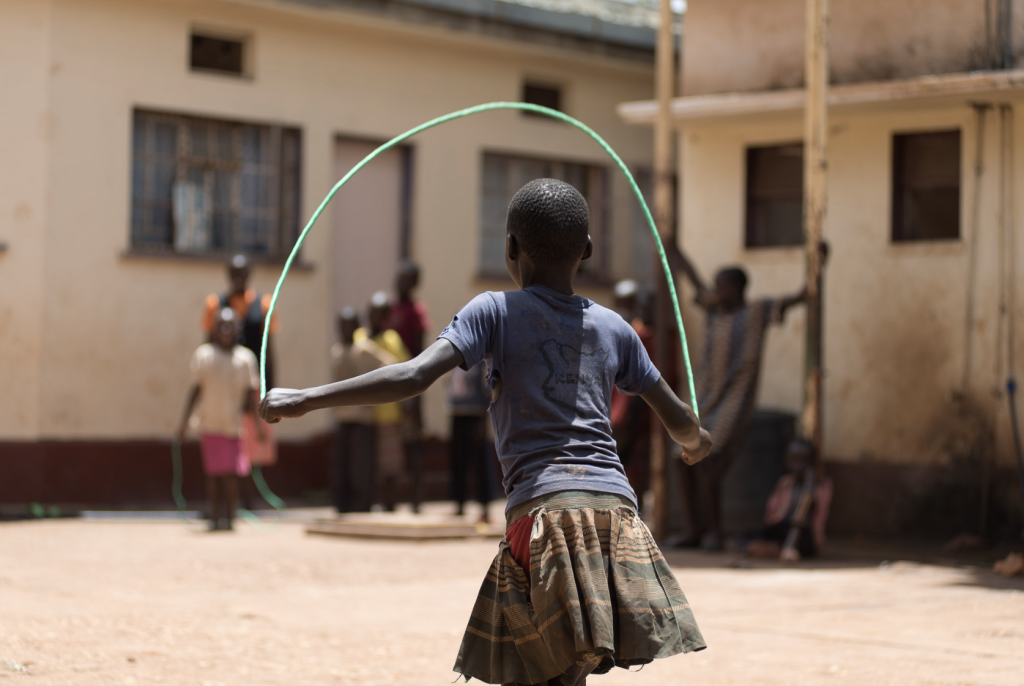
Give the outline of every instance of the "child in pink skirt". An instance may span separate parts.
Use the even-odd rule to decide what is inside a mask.
[[[256,357],[249,349],[236,345],[238,321],[237,315],[229,307],[219,311],[209,343],[200,346],[193,355],[190,364],[193,382],[177,433],[178,439],[182,441],[198,401],[197,421],[200,434],[204,472],[207,478],[207,490],[211,531],[231,530],[238,492],[238,477],[249,475],[250,467],[243,440],[243,416],[255,414],[258,377]],[[260,432],[260,422],[246,422]]]

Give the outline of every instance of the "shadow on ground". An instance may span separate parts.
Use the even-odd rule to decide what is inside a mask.
[[[690,549],[664,549],[665,556],[671,566],[698,569],[738,569],[761,570],[784,569],[817,570],[860,569],[885,566],[898,562],[909,562],[960,569],[967,573],[964,578],[954,584],[960,586],[974,586],[1000,590],[1024,590],[1024,575],[1008,579],[992,571],[993,564],[1015,549],[1010,546],[998,546],[952,553],[943,550],[942,543],[916,540],[859,541],[852,539],[830,540],[820,556],[791,565],[775,560],[763,560],[751,559],[735,552],[706,552]]]

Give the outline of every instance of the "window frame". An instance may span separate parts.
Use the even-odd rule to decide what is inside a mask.
[[[251,33],[237,32],[198,25],[189,26],[187,35],[186,64],[187,73],[193,74],[218,76],[235,80],[251,81],[253,77],[253,37]],[[194,35],[216,40],[235,42],[241,44],[241,72],[236,72],[206,67],[192,66],[192,44]]]
[[[963,212],[964,174],[964,141],[963,130],[960,126],[920,130],[893,130],[890,134],[890,181],[889,185],[890,199],[890,209],[889,244],[896,246],[906,246],[928,244],[954,244],[962,242],[964,238]],[[902,214],[905,188],[901,172],[901,164],[905,157],[905,149],[898,145],[898,140],[919,136],[949,135],[956,134],[958,147],[957,172],[956,176],[957,204],[956,226],[957,232],[956,237],[909,237],[910,228],[903,226]]]
[[[130,114],[127,235],[128,241],[124,256],[221,262],[242,251],[255,263],[281,264],[286,261],[303,227],[304,135],[302,127],[298,125],[228,118],[139,107],[133,107]],[[221,250],[212,245],[214,232],[213,215],[217,207],[215,198],[211,198],[210,247],[203,251],[179,251],[176,245],[177,229],[173,216],[174,200],[173,189],[170,199],[170,239],[165,242],[147,242],[141,240],[135,220],[136,201],[140,201],[142,213],[148,212],[153,201],[146,195],[153,172],[151,156],[160,156],[147,145],[141,154],[136,148],[137,125],[140,116],[151,118],[151,122],[168,121],[177,125],[173,169],[173,182],[183,180],[189,168],[232,173],[231,206],[232,219],[231,245]],[[274,207],[245,210],[241,205],[240,189],[244,152],[238,145],[244,127],[254,128],[279,148],[274,154],[273,191],[275,198]],[[230,160],[193,155],[183,149],[183,141],[188,135],[188,125],[198,123],[231,128],[235,158]],[[244,246],[240,240],[243,215],[263,211],[272,211],[274,226],[267,237],[267,251],[255,251]],[[294,136],[291,164],[294,168],[295,178],[290,182],[285,179],[284,133]],[[144,190],[141,196],[136,196],[136,162],[143,162],[141,181]],[[295,214],[290,220],[282,220],[286,212]],[[255,166],[264,167],[268,164],[262,161]],[[302,262],[301,250],[296,261]],[[148,227],[142,226],[141,233],[145,233]],[[290,211],[285,204],[295,206]]]
[[[749,144],[744,145],[744,178],[743,201],[744,214],[743,227],[743,249],[749,251],[776,250],[790,250],[804,245],[804,219],[801,211],[800,229],[801,241],[792,243],[753,243],[752,238],[755,233],[753,209],[755,202],[765,202],[764,198],[755,199],[753,194],[754,180],[754,166],[751,158],[755,151],[762,150],[779,149],[797,146],[801,148],[801,180],[799,193],[791,193],[792,197],[777,197],[772,200],[799,200],[802,208],[804,192],[803,176],[804,172],[804,145],[802,140],[789,140],[780,142]]]
[[[588,192],[586,197],[591,220],[590,237],[594,244],[594,253],[590,259],[582,263],[576,278],[577,282],[586,285],[606,286],[612,283],[609,256],[610,244],[610,178],[608,166],[584,160],[538,156],[520,152],[491,149],[484,149],[479,152],[480,169],[477,224],[476,229],[477,240],[482,242],[484,229],[484,208],[486,184],[485,160],[488,155],[530,162],[558,165],[577,165],[585,168],[587,174]],[[482,281],[511,281],[506,269],[486,269],[482,263],[482,245],[478,243],[475,259],[475,277]],[[590,184],[597,185],[596,190],[590,190]],[[595,219],[599,223],[595,231]],[[595,195],[598,202],[592,202]]]
[[[558,107],[552,108],[567,115],[566,101],[567,102],[565,85],[556,81],[526,77],[522,79],[520,90],[520,99],[522,103],[533,104],[547,107],[549,105],[528,101],[526,92],[528,88],[545,89],[555,91],[558,96]],[[553,123],[564,124],[562,120],[556,119],[547,115],[527,110],[520,110],[522,116],[538,121],[545,120]]]

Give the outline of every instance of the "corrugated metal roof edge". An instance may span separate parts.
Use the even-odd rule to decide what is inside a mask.
[[[558,12],[546,9],[497,0],[386,0],[390,4],[401,5],[489,20],[550,33],[566,35],[612,45],[651,51],[655,49],[656,31],[652,28],[610,23],[599,18],[577,14]],[[345,0],[282,0],[288,2],[336,9],[353,9],[353,4]]]

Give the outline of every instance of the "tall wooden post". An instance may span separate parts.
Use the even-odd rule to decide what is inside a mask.
[[[654,130],[654,212],[656,225],[663,243],[675,239],[673,224],[673,175],[672,171],[673,145],[671,114],[671,100],[674,94],[674,57],[673,14],[669,0],[661,0],[656,49],[655,93],[658,103],[658,113]],[[668,516],[667,451],[668,442],[665,431],[660,422],[653,422],[650,448],[651,486],[654,497],[653,532],[656,540],[662,540],[667,534]],[[673,324],[668,286],[663,277],[660,261],[655,254],[654,274],[658,285],[655,323],[657,364],[664,373],[670,368],[670,356],[675,353],[670,348],[670,328]]]
[[[804,215],[806,250],[808,301],[807,308],[805,379],[805,399],[802,420],[803,436],[814,443],[820,466],[822,443],[822,279],[819,249],[827,207],[828,49],[829,0],[806,0],[805,76],[806,88],[804,166]]]

